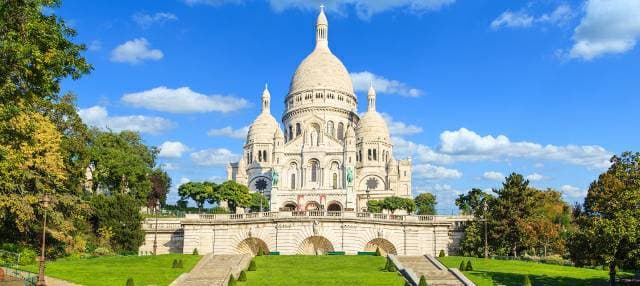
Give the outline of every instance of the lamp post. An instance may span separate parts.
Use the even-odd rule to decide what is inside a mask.
[[[42,200],[44,211],[43,225],[42,236],[41,253],[39,265],[39,272],[36,285],[39,286],[46,286],[45,273],[45,253],[46,233],[47,211],[49,203],[49,198],[46,192],[45,192]]]
[[[158,225],[158,208],[160,204],[160,200],[158,199],[155,204],[154,208],[155,214],[155,228],[154,235],[153,250],[153,254],[154,256],[157,255],[157,243]]]
[[[487,224],[486,214],[488,208],[486,200],[484,202],[483,220],[484,222],[484,257],[485,259],[488,258],[488,243]]]

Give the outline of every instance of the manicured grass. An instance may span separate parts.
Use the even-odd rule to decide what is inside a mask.
[[[385,258],[372,256],[261,256],[255,258],[257,271],[247,271],[247,282],[239,282],[238,285],[258,286],[265,285],[312,285],[316,286],[331,285],[348,285],[352,286],[363,285],[370,285],[399,286],[404,285],[404,279],[396,272],[385,272],[381,271],[385,264]]]
[[[462,260],[466,261],[471,260],[474,271],[464,271],[463,273],[478,286],[491,285],[522,285],[525,275],[528,275],[534,285],[565,285],[569,286],[582,285],[607,285],[608,277],[608,271],[538,263],[534,262],[497,260],[476,258],[450,256],[437,259],[450,268],[458,268]]]
[[[154,285],[168,285],[180,275],[184,272],[189,272],[199,260],[201,256],[194,255],[168,254],[169,255],[147,256],[112,256],[83,259],[62,259],[47,263],[46,273],[49,276],[89,286],[101,286],[114,285],[121,286],[126,284],[126,280],[131,277],[137,286]],[[184,268],[176,269],[172,268],[172,263],[174,259],[182,259]],[[37,264],[24,267],[25,270],[37,273]]]

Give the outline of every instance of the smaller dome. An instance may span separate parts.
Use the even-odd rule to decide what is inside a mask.
[[[280,128],[276,128],[276,130],[274,136],[275,139],[283,139],[284,137],[283,133]]]
[[[382,116],[378,112],[374,111],[368,111],[361,118],[357,127],[356,132],[356,136],[360,139],[364,141],[380,141],[389,142],[389,131],[386,122]]]
[[[272,143],[274,138],[275,131],[280,129],[278,124],[274,117],[270,113],[262,112],[251,125],[248,132],[247,139],[247,143],[253,142]]]

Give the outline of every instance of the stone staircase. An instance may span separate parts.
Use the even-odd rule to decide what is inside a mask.
[[[424,256],[398,256],[397,258],[402,265],[407,269],[411,270],[417,277],[419,279],[423,274],[427,281],[428,285],[433,286],[435,285],[440,286],[462,286],[466,285],[463,283],[445,267],[436,264]]]
[[[184,274],[174,281],[170,286],[226,286],[230,275],[233,274],[237,278],[240,271],[247,268],[252,258],[250,255],[213,255],[209,254],[202,258],[198,264],[193,268],[191,272]]]

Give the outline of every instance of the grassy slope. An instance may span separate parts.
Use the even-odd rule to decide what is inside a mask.
[[[471,260],[474,271],[465,271],[464,274],[475,283],[479,286],[490,285],[522,285],[525,275],[529,275],[534,285],[607,285],[608,271],[562,266],[520,261],[488,260],[476,258],[472,258],[449,256],[451,257],[437,258],[448,267],[458,268],[460,264],[461,260]]]
[[[404,281],[399,274],[381,271],[385,263],[385,257],[365,256],[263,256],[255,258],[258,271],[246,273],[248,280],[244,283],[240,282],[239,285],[257,286],[262,285],[312,285],[316,286],[329,285],[348,285],[352,286],[363,285],[399,285],[404,285]]]
[[[53,277],[89,286],[125,285],[127,279],[130,277],[134,279],[135,285],[168,285],[179,276],[182,272],[189,272],[199,260],[201,256],[173,254],[168,255],[148,256],[117,256],[101,257],[86,259],[62,259],[47,263],[47,275]],[[185,267],[181,269],[172,269],[172,263],[174,259],[182,259]],[[37,272],[37,265],[25,266],[23,270]]]

